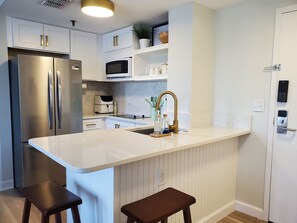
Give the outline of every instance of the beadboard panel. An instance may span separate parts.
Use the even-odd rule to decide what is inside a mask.
[[[126,223],[126,216],[120,213],[120,207],[125,204],[138,200],[168,187],[173,187],[192,195],[196,197],[197,203],[191,206],[192,222],[197,222],[206,217],[231,202],[235,200],[238,138],[234,138],[177,152],[172,153],[139,161],[116,167],[115,170],[115,222]],[[169,223],[178,223],[183,222],[182,212],[169,218]],[[165,176],[164,185],[160,185],[157,175],[160,170],[164,170]]]

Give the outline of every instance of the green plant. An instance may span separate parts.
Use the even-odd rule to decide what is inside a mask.
[[[132,30],[135,34],[138,39],[151,39],[153,31],[152,32],[152,27],[148,25],[144,24],[134,24],[133,26],[133,30]]]

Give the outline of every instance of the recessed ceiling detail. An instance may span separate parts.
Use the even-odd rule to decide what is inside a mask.
[[[42,5],[43,5],[55,8],[61,9],[70,3],[74,1],[72,0],[43,0],[39,3]]]

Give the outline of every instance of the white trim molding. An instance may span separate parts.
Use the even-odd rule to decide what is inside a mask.
[[[12,180],[8,180],[6,181],[1,181],[0,184],[0,191],[1,191],[13,188],[14,186],[14,181]]]
[[[258,219],[263,220],[263,209],[261,209],[255,206],[242,202],[237,200],[236,202],[235,209],[236,210],[243,213],[256,218]]]
[[[197,223],[215,223],[219,221],[230,214],[235,210],[236,203],[237,202],[233,201],[229,203],[220,208],[209,215],[198,221]]]

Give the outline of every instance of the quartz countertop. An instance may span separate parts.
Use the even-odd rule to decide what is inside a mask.
[[[222,128],[218,127],[210,126],[203,128],[196,128],[190,129],[186,132],[182,132],[165,137],[159,138],[155,138],[137,133],[122,129],[102,130],[96,130],[80,133],[55,136],[35,138],[29,140],[29,144],[54,160],[69,170],[78,173],[87,173],[136,161],[173,152],[190,148],[215,142],[244,135],[249,134],[251,130],[245,129]]]

